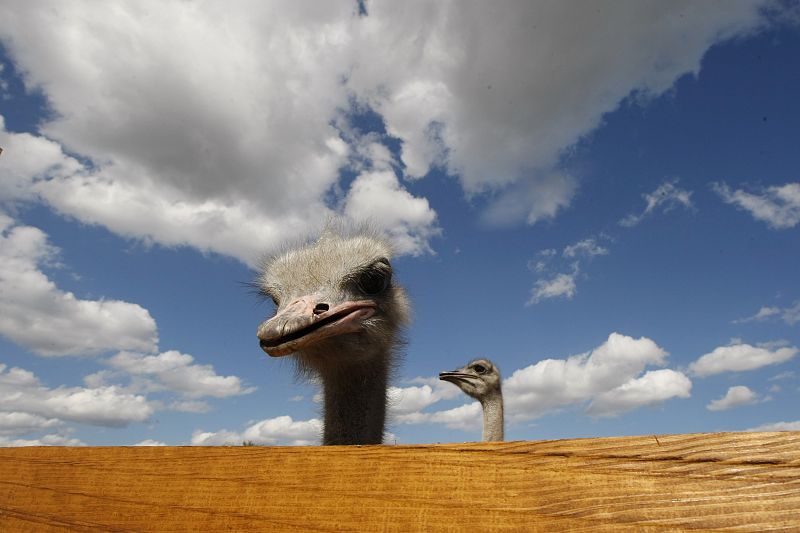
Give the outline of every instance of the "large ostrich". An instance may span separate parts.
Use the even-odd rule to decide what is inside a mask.
[[[375,232],[365,230],[349,233],[339,228],[327,228],[316,242],[290,249],[265,260],[257,282],[260,292],[271,298],[277,307],[275,316],[260,325],[257,333],[261,347],[269,356],[278,357],[293,354],[300,374],[321,380],[324,399],[324,421],[323,444],[380,444],[383,438],[386,408],[386,391],[390,372],[397,360],[401,329],[408,321],[410,309],[404,290],[393,281],[391,261],[391,247]]]
[[[480,401],[483,411],[483,441],[504,441],[504,421],[503,402],[500,372],[496,365],[486,358],[473,360],[463,367],[452,371],[439,373],[439,378],[453,383],[468,395]]]

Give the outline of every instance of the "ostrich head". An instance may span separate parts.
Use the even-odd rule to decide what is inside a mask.
[[[463,367],[450,372],[442,372],[438,375],[440,380],[448,381],[456,385],[465,393],[471,397],[476,399],[482,401],[494,393],[499,393],[501,390],[501,379],[499,370],[490,360],[481,358],[473,360]]]
[[[327,229],[316,242],[288,250],[265,260],[257,282],[260,291],[275,302],[276,314],[257,328],[261,347],[269,356],[278,357],[293,354],[301,372],[328,374],[354,365],[388,364],[402,327],[408,321],[409,305],[404,290],[395,283],[392,270],[390,245],[374,232],[362,230],[348,234],[339,228]]]

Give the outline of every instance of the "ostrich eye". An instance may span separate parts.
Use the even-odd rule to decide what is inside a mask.
[[[477,364],[472,367],[478,374],[485,374],[487,371],[486,367],[482,366],[484,365]]]
[[[392,271],[391,267],[386,259],[381,259],[362,272],[357,279],[357,284],[361,291],[368,295],[376,295],[381,293],[387,289],[391,280]]]

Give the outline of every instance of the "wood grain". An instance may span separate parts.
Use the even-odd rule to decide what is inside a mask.
[[[585,439],[553,441],[399,446],[326,447],[182,447],[0,448],[0,531],[327,531],[652,531],[725,529],[759,531],[777,530],[800,531],[800,432],[730,433]]]

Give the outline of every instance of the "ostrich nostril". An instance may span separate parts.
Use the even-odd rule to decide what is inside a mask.
[[[329,310],[329,305],[326,303],[319,303],[314,307],[313,312],[316,316],[317,315],[321,314]]]

